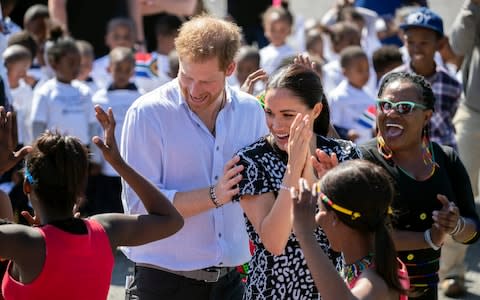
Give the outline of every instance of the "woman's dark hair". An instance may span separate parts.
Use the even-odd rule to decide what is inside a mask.
[[[78,196],[82,194],[85,189],[87,177],[88,161],[87,150],[77,138],[70,136],[65,136],[58,133],[45,132],[34,143],[32,152],[28,156],[26,162],[26,180],[30,182],[35,192],[44,205],[53,210],[63,212],[72,211],[74,205],[77,201]]]
[[[360,214],[359,218],[353,218],[349,215],[336,211],[328,205],[324,205],[326,209],[333,211],[344,224],[362,233],[374,233],[375,241],[375,270],[384,279],[388,286],[400,292],[404,292],[398,277],[398,266],[396,252],[389,228],[390,222],[389,213],[394,194],[393,184],[391,179],[384,169],[367,161],[361,160],[351,160],[341,164],[325,174],[320,183],[320,189],[333,203]]]
[[[429,109],[434,110],[435,97],[432,89],[430,84],[423,76],[408,72],[393,72],[387,74],[384,78],[380,86],[378,93],[379,99],[383,94],[386,88],[392,83],[398,81],[404,82],[408,82],[414,84],[417,88],[420,97],[425,105]]]
[[[325,96],[324,91],[319,76],[311,69],[298,64],[291,64],[277,71],[270,79],[267,84],[266,91],[270,89],[286,88],[296,96],[303,100],[304,104],[312,110],[317,103],[322,103],[323,107],[321,112],[314,122],[314,133],[319,135],[326,136],[328,132],[330,124],[330,118],[328,102]]]
[[[57,63],[62,57],[69,53],[76,53],[80,54],[79,50],[74,40],[70,38],[66,37],[56,37],[52,39],[52,44],[49,46],[47,46],[47,55],[49,63],[53,62]]]

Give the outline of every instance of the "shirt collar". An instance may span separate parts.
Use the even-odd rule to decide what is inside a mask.
[[[122,90],[127,90],[136,91],[138,90],[137,86],[133,83],[129,83],[125,88],[114,88],[113,83],[111,84],[110,84],[107,90],[107,91]]]

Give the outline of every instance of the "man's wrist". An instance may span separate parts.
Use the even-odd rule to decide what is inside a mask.
[[[215,190],[216,185],[213,185],[209,187],[209,193],[210,199],[216,208],[218,208],[222,206],[222,204],[218,201]]]

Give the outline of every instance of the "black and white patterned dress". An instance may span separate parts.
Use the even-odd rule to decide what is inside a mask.
[[[249,271],[244,299],[253,299],[257,300],[270,299],[319,299],[320,297],[308,268],[302,251],[294,234],[291,233],[283,255],[275,256],[266,250],[259,236],[246,216],[245,216],[247,231],[255,247],[254,253],[249,265]],[[265,136],[251,145],[242,149],[237,153],[241,158],[240,163],[245,167],[242,173],[243,178],[239,185],[240,189],[239,197],[234,200],[238,201],[242,195],[256,195],[273,192],[276,197],[285,173],[287,162],[287,154],[269,142]],[[340,161],[359,158],[359,152],[354,144],[348,141],[325,138],[317,135],[317,147],[328,154],[335,153]],[[329,243],[323,231],[318,227],[315,233],[318,242],[339,271],[342,265],[342,260],[339,254],[331,250]]]

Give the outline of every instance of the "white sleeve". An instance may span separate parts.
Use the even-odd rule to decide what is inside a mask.
[[[144,109],[140,109],[137,107],[131,107],[127,112],[123,126],[120,147],[121,154],[127,163],[144,177],[149,180],[172,202],[176,194],[176,190],[167,190],[162,183],[164,180],[162,161],[162,154],[165,148],[162,139],[162,134],[160,128],[159,120],[152,120],[150,115],[146,114]],[[132,189],[122,179],[122,201],[126,214],[144,214],[146,211],[142,203]]]
[[[34,122],[41,123],[47,123],[49,118],[49,109],[48,105],[49,105],[48,101],[47,96],[35,91],[33,94],[32,104],[32,108],[30,118],[32,125]]]

